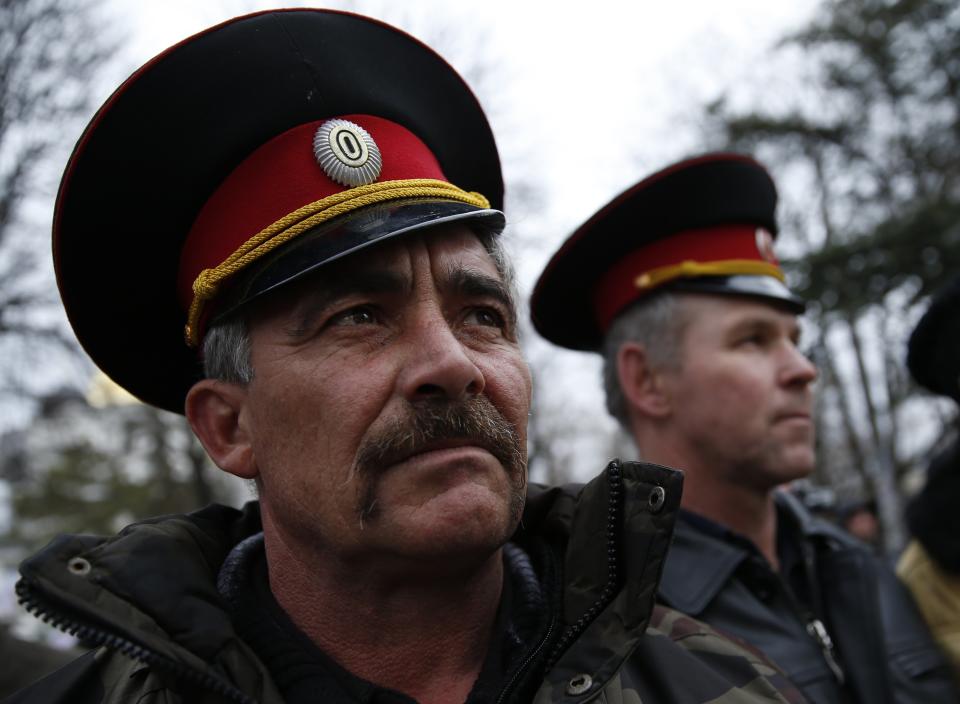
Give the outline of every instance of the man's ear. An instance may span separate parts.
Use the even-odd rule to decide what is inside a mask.
[[[642,344],[635,342],[626,342],[620,348],[617,355],[617,367],[619,383],[631,413],[637,413],[649,417],[664,417],[670,414],[671,409],[669,396],[666,392],[661,373],[651,367],[648,354]]]
[[[194,384],[188,393],[185,405],[186,416],[194,432],[214,462],[225,471],[245,479],[255,479],[258,473],[248,431],[244,422],[244,407],[247,395],[246,388],[242,385],[211,379],[204,379]]]

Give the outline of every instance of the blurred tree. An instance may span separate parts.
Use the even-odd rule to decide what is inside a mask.
[[[0,548],[17,560],[38,549],[58,533],[112,534],[135,520],[198,508],[213,500],[236,505],[244,499],[243,483],[223,474],[211,464],[183,418],[128,399],[96,407],[80,394],[70,390],[46,395],[35,420],[28,428],[11,430],[0,437],[0,475],[12,489],[11,524],[6,536],[0,538]]]
[[[217,498],[237,499],[236,492],[224,488],[182,418],[114,397],[93,408],[84,398],[94,369],[66,330],[50,269],[49,221],[55,190],[71,147],[110,86],[96,87],[98,74],[122,70],[113,59],[119,46],[112,25],[105,23],[103,0],[0,0],[0,479],[10,487],[10,528],[0,542],[6,555],[20,555],[60,532],[113,532],[127,522],[152,515],[193,509]]]
[[[101,18],[97,0],[0,0],[0,403],[5,410],[12,400],[32,399],[53,374],[40,374],[38,367],[64,366],[65,356],[76,360],[72,345],[61,331],[55,288],[50,284],[48,237],[53,185],[69,150],[92,111],[91,79],[115,49]],[[58,364],[41,364],[53,356]]]
[[[729,93],[708,108],[715,143],[759,154],[776,174],[783,199],[784,245],[792,254],[785,262],[794,289],[812,302],[810,314],[818,332],[812,351],[820,365],[824,412],[820,415],[825,478],[838,482],[837,473],[856,471],[879,503],[888,550],[902,545],[899,481],[925,450],[916,446],[911,402],[916,396],[902,365],[904,343],[917,302],[960,269],[960,4],[955,0],[827,0],[809,26],[784,40],[776,49],[803,63],[811,77],[799,88],[791,79],[788,96],[777,95],[777,83],[763,82],[744,90],[753,94],[746,103]]]

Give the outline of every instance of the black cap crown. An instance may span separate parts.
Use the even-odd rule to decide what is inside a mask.
[[[914,379],[921,385],[934,393],[950,397],[960,402],[960,276],[937,292],[929,307],[918,323],[910,337],[908,345],[907,365]]]

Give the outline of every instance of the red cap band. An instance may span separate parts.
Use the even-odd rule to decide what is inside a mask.
[[[728,225],[679,232],[653,242],[622,257],[608,270],[597,284],[594,291],[594,307],[597,323],[602,331],[606,332],[613,320],[625,307],[668,281],[687,276],[757,273],[749,264],[754,263],[769,268],[772,276],[780,269],[772,249],[772,236],[765,230],[754,225]]]
[[[258,148],[230,174],[207,201],[193,224],[182,250],[178,278],[178,295],[184,310],[189,307],[193,298],[193,284],[202,270],[218,266],[255,234],[306,205],[349,189],[331,180],[314,157],[313,142],[316,131],[326,120],[319,120],[290,129]],[[359,125],[368,132],[379,148],[383,164],[376,183],[410,179],[426,179],[447,180],[432,152],[418,137],[404,127],[382,118],[368,115],[346,115],[341,118]]]

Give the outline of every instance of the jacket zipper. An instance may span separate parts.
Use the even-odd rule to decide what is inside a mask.
[[[545,673],[549,671],[569,645],[596,617],[611,601],[619,589],[619,532],[622,504],[621,498],[622,488],[621,468],[618,460],[613,460],[607,465],[606,474],[609,491],[607,521],[605,529],[607,548],[607,581],[599,597],[573,625],[567,628],[550,653],[545,666]],[[520,678],[548,642],[557,623],[555,615],[551,620],[546,633],[533,651],[528,654],[523,663],[515,672],[496,700],[496,704],[503,704]]]
[[[108,648],[152,667],[163,670],[192,681],[239,704],[256,704],[255,700],[224,680],[173,661],[157,653],[109,631],[66,616],[39,595],[38,590],[28,584],[26,579],[21,578],[16,584],[15,588],[19,603],[32,615],[68,634],[78,638],[87,643]]]
[[[820,646],[825,660],[829,668],[840,685],[845,685],[845,680],[844,673],[835,656],[835,652],[832,640],[825,626],[821,620],[812,616],[806,624],[806,630],[817,642]]]
[[[622,506],[622,481],[621,468],[618,460],[613,460],[607,465],[606,474],[609,489],[607,523],[605,528],[607,551],[607,580],[599,597],[561,636],[548,659],[546,669],[550,669],[569,646],[614,598],[620,587],[619,562],[619,543]]]
[[[817,576],[817,565],[812,546],[804,540],[801,547],[805,574],[808,581],[812,608],[806,611],[806,630],[819,644],[823,652],[824,658],[828,666],[841,686],[845,684],[846,680],[845,674],[837,658],[834,644],[831,637],[819,615],[825,613],[822,601],[819,580]]]
[[[505,685],[497,699],[495,704],[502,704],[510,693],[522,675],[534,660],[549,640],[554,628],[556,622],[556,618],[552,617],[545,634],[534,649],[527,656],[519,668],[514,673],[509,682]]]
[[[845,674],[836,656],[835,647],[823,621],[813,612],[801,605],[786,578],[781,575],[777,574],[779,580],[787,602],[796,616],[804,626],[806,631],[819,647],[826,665],[839,685],[844,686],[846,682]],[[805,568],[810,570],[811,566],[805,558]],[[811,589],[817,588],[815,584],[811,584]],[[811,598],[815,598],[812,593]]]

